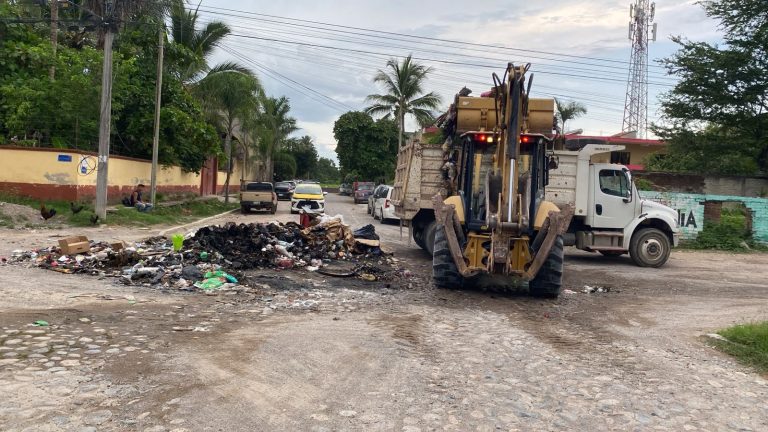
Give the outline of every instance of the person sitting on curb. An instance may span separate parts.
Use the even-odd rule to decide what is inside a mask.
[[[143,193],[145,186],[144,184],[138,184],[136,188],[131,195],[130,202],[131,206],[135,207],[138,211],[143,212],[149,211],[152,207],[152,204],[143,202]]]

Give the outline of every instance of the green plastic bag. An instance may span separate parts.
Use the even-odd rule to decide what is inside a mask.
[[[33,324],[35,326],[40,326],[42,327],[49,326],[49,324],[47,321],[41,320],[36,320],[38,321],[34,321]]]
[[[213,278],[208,278],[202,281],[199,281],[194,284],[194,286],[200,289],[207,291],[214,290],[220,288],[226,282],[222,278],[212,277]]]
[[[238,283],[238,281],[234,276],[230,275],[227,273],[220,270],[218,270],[214,272],[207,272],[204,276],[204,278],[211,278],[215,277],[222,278],[226,279],[227,282],[234,283]]]

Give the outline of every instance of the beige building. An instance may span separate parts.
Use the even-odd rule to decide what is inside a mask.
[[[612,136],[605,137],[576,135],[565,135],[565,149],[574,150],[590,144],[603,144],[624,145],[625,150],[611,153],[610,158],[607,162],[624,164],[633,171],[644,171],[646,158],[651,154],[660,153],[666,153],[666,144],[662,141],[658,140],[631,138]]]

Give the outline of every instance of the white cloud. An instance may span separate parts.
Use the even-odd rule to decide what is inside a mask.
[[[391,0],[387,2],[332,0],[317,2],[302,0],[268,2],[248,0],[235,3],[222,0],[204,0],[201,9],[228,8],[348,26],[486,44],[495,44],[531,50],[608,59],[613,63],[533,52],[490,50],[480,47],[459,49],[447,42],[421,40],[432,45],[420,45],[422,52],[416,51],[417,44],[390,39],[372,39],[367,43],[343,42],[339,39],[360,39],[361,35],[332,33],[311,28],[317,24],[305,23],[300,27],[282,26],[246,18],[225,16],[226,11],[205,15],[206,20],[212,16],[236,26],[235,33],[355,49],[397,55],[414,52],[417,57],[498,65],[500,73],[507,61],[532,62],[536,75],[533,87],[535,96],[557,95],[582,102],[589,108],[588,116],[570,122],[569,127],[610,134],[620,131],[624,105],[626,70],[630,47],[627,37],[630,0],[486,0],[470,5],[464,0]],[[380,91],[370,80],[377,69],[384,67],[386,58],[358,52],[333,50],[250,39],[230,37],[225,45],[234,47],[249,58],[353,109],[362,109],[366,95]],[[332,129],[334,121],[347,109],[293,83],[279,80],[261,70],[257,70],[269,94],[289,96],[294,115],[305,132],[314,137],[321,155],[335,158]],[[715,23],[708,19],[695,0],[657,0],[658,41],[650,45],[650,61],[671,55],[677,47],[668,40],[669,35],[683,35],[693,40],[716,41],[719,37]],[[447,105],[457,90],[466,84],[477,92],[490,86],[490,69],[442,63],[430,63],[436,69],[426,86],[440,93]],[[670,87],[653,86],[649,88],[652,120],[658,95]],[[665,82],[663,70],[652,67],[652,81]],[[231,60],[233,56],[219,51],[215,61]],[[610,77],[615,81],[587,79],[595,75]],[[379,34],[393,39],[400,36]],[[607,66],[595,67],[596,62]]]

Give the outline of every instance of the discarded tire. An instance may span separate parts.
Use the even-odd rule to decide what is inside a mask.
[[[453,289],[461,288],[463,284],[463,278],[459,273],[449,249],[444,226],[436,224],[434,234],[433,259],[433,279],[435,284],[438,288]]]
[[[562,236],[558,235],[545,261],[537,274],[533,279],[529,281],[529,291],[531,296],[542,298],[557,298],[561,292],[564,254],[564,249]]]

